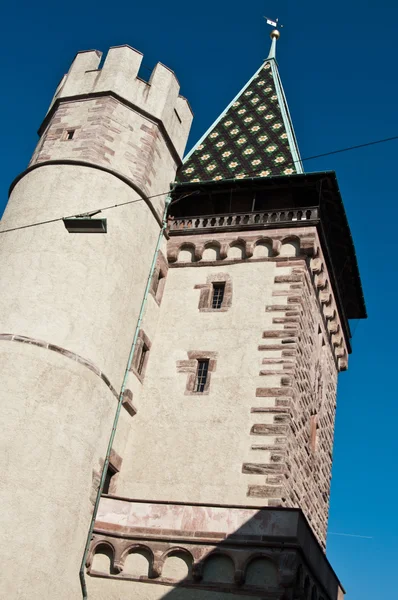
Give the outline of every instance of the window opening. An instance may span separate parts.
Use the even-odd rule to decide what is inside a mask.
[[[144,344],[143,344],[142,348],[139,362],[137,370],[138,374],[141,375],[144,367],[147,354],[149,352],[149,348]]]
[[[179,122],[182,123],[182,120],[179,114],[175,108],[174,111],[176,115]]]
[[[109,494],[112,478],[117,474],[117,470],[109,463],[104,482],[104,484],[102,492],[104,494]]]
[[[75,132],[74,128],[73,130],[67,130],[66,137],[67,140],[72,140],[74,136]]]
[[[195,388],[195,392],[200,392],[200,393],[204,392],[207,379],[208,375],[209,361],[208,359],[198,360],[198,366],[196,375]]]
[[[220,282],[222,283],[213,283],[212,307],[214,309],[219,309],[222,307],[223,297],[224,299],[225,286],[225,282]]]
[[[159,270],[158,274],[153,290],[153,292],[155,295],[156,298],[158,292],[160,283],[163,278],[164,278],[164,275],[161,270],[160,272]]]

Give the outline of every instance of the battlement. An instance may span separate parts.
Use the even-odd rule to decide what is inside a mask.
[[[144,54],[127,45],[111,47],[106,56],[103,66],[99,68],[103,54],[97,50],[82,51],[77,54],[68,72],[61,81],[54,96],[52,105],[58,100],[98,94],[113,93],[137,109],[162,122],[165,129],[173,143],[178,154],[182,155],[187,139],[193,116],[190,106],[186,99],[179,95],[180,85],[173,71],[161,63],[157,63],[148,82],[138,78],[138,74]]]

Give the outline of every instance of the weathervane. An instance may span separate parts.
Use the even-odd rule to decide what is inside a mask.
[[[279,17],[275,21],[268,18],[269,17],[264,17],[266,20],[267,24],[273,26],[275,28],[279,27],[278,26]],[[282,26],[284,25],[279,25],[280,28],[284,27]]]
[[[269,17],[264,17],[266,20],[267,24],[272,26],[273,30],[271,31],[270,36],[272,40],[272,42],[269,54],[266,60],[271,59],[275,59],[276,47],[276,42],[279,38],[280,36],[280,32],[277,28],[279,19],[274,20],[267,18]],[[284,25],[278,25],[281,29]]]

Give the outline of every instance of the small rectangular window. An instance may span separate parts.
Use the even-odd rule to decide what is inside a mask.
[[[176,115],[179,122],[182,123],[182,122],[181,118],[176,109],[174,109],[174,111]]]
[[[112,478],[117,474],[117,470],[110,464],[108,464],[108,467],[105,478],[102,493],[105,494],[109,494],[111,486]]]
[[[222,303],[224,298],[225,286],[225,282],[221,282],[219,283],[213,283],[212,305],[213,310],[214,309],[219,309],[222,307]]]
[[[143,344],[139,361],[137,371],[139,375],[142,375],[145,364],[146,358],[149,351],[149,348],[144,344]]]
[[[74,136],[75,132],[74,128],[73,130],[71,129],[72,130],[67,130],[66,137],[67,140],[72,140]]]
[[[159,271],[153,288],[153,293],[154,293],[156,298],[158,298],[158,291],[159,293],[162,287],[161,282],[163,278],[164,280],[164,273],[161,271]]]
[[[208,375],[209,361],[208,359],[199,359],[198,362],[194,391],[200,393],[204,392],[207,379]]]

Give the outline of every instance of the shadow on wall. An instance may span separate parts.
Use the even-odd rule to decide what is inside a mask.
[[[124,550],[117,549],[118,538],[94,538],[91,557],[88,562],[88,573],[90,577],[124,580],[126,599],[137,594],[137,586],[129,590],[129,581],[140,582],[144,585],[156,585],[160,589],[155,593],[147,596],[143,588],[143,597],[173,600],[201,599],[212,600],[221,600],[226,593],[237,595],[243,600],[256,598],[266,600],[338,600],[338,585],[327,585],[327,590],[315,575],[314,569],[310,567],[298,542],[283,542],[281,538],[265,540],[255,536],[243,543],[239,530],[219,542],[174,543],[157,540],[123,540]],[[247,530],[251,523],[246,523],[244,528],[247,539]]]

